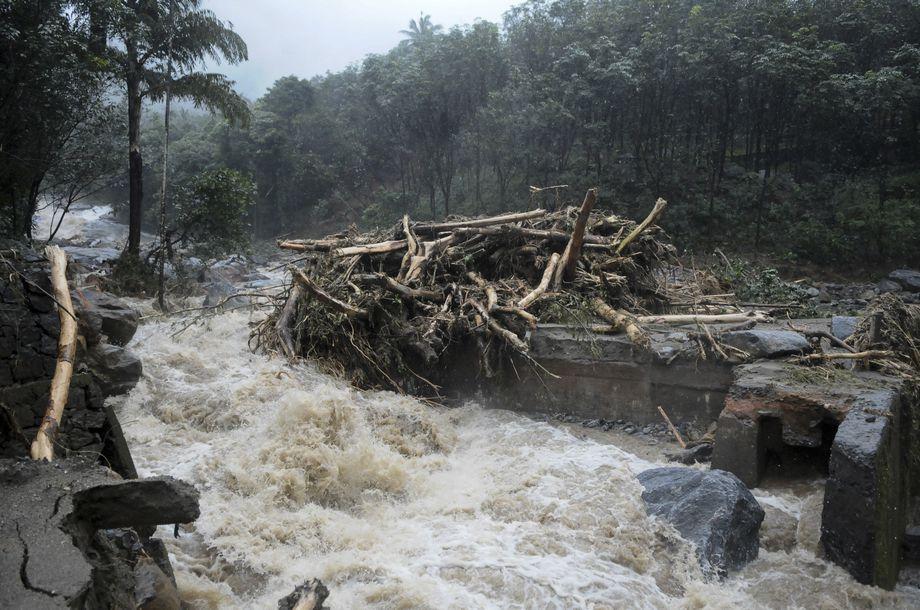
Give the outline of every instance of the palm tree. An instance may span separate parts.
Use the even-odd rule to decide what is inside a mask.
[[[444,29],[441,25],[432,25],[431,16],[421,13],[417,22],[415,19],[410,20],[409,25],[409,29],[400,31],[400,33],[407,36],[406,42],[411,45],[430,39]]]
[[[168,91],[173,100],[190,100],[197,106],[221,112],[226,118],[244,123],[249,119],[249,105],[233,88],[233,83],[223,74],[202,72],[197,70],[205,59],[222,60],[234,64],[247,60],[247,47],[242,38],[212,12],[201,7],[203,0],[122,0],[107,4],[110,8],[107,27],[113,42],[108,48],[116,76],[125,83],[128,107],[129,179],[129,233],[127,253],[135,257],[139,255],[143,199],[143,164],[140,147],[141,106],[145,100],[155,102],[164,100]]]

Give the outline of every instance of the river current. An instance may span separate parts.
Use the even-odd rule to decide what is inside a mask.
[[[335,609],[367,608],[863,608],[920,607],[918,589],[904,586],[891,593],[857,584],[845,571],[818,557],[820,482],[802,489],[754,490],[760,502],[799,522],[790,529],[789,551],[761,550],[758,559],[721,582],[702,575],[690,546],[665,522],[646,516],[636,473],[658,464],[617,447],[613,435],[591,434],[508,411],[483,409],[473,403],[452,410],[388,392],[360,392],[306,364],[291,365],[281,358],[251,352],[248,347],[250,325],[259,314],[231,310],[185,328],[185,322],[152,318],[142,325],[129,347],[144,360],[144,377],[128,395],[112,399],[142,476],[172,475],[193,483],[201,492],[201,517],[174,539],[171,526],[159,530],[170,551],[182,597],[192,608],[275,608],[278,599],[309,578],[320,578],[332,592],[326,604]],[[85,232],[100,215],[96,208],[75,217]]]
[[[891,594],[855,583],[843,570],[814,556],[815,522],[799,528],[799,544],[791,552],[765,551],[741,572],[719,583],[702,576],[690,548],[668,524],[646,516],[635,474],[654,465],[614,446],[520,414],[475,406],[446,409],[387,392],[361,393],[305,364],[297,366],[248,351],[249,314],[231,311],[170,337],[179,326],[159,321],[142,326],[131,347],[144,358],[145,379],[116,405],[139,468],[143,475],[169,474],[190,481],[201,490],[202,517],[177,540],[164,528],[184,598],[195,607],[274,607],[278,599],[306,579],[318,577],[332,590],[331,608],[834,608],[913,607],[918,600],[907,591]],[[759,494],[761,501],[798,514],[808,496]]]

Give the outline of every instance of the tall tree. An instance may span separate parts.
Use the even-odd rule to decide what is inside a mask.
[[[407,30],[402,30],[399,32],[407,37],[406,41],[410,46],[430,39],[443,30],[443,26],[432,24],[431,16],[421,12],[419,20],[411,19]]]
[[[106,83],[99,58],[89,48],[89,26],[80,3],[57,0],[37,2],[26,0],[0,1],[0,147],[0,235],[31,239],[33,218],[41,199],[49,187],[46,176],[56,172],[58,181],[72,175],[76,184],[91,180],[93,172],[86,172],[75,143],[85,144],[87,140],[80,135],[84,127],[99,117],[102,111]],[[74,185],[59,184],[66,190],[73,191]],[[71,155],[64,156],[69,146]]]
[[[174,100],[190,100],[197,106],[220,112],[231,120],[248,121],[249,115],[248,103],[233,90],[233,82],[221,74],[198,71],[206,59],[236,64],[247,59],[247,47],[242,38],[212,12],[202,8],[202,0],[173,0],[173,16],[169,18],[170,0],[122,0],[114,5],[109,16],[109,30],[115,43],[109,46],[108,52],[113,60],[116,73],[126,88],[128,112],[129,178],[129,231],[127,254],[135,257],[139,254],[143,209],[143,163],[141,151],[141,117],[143,101],[163,101],[168,89]],[[167,66],[170,62],[175,78],[170,78]]]

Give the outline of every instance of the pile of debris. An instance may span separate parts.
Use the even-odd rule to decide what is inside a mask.
[[[281,241],[278,247],[303,254],[288,266],[293,280],[285,299],[255,331],[254,337],[263,348],[280,351],[290,358],[309,357],[328,370],[348,377],[361,388],[386,388],[418,394],[437,394],[437,388],[420,373],[433,367],[450,346],[470,339],[478,344],[483,374],[493,376],[503,360],[497,358],[505,349],[527,357],[529,331],[539,323],[574,323],[596,332],[625,332],[636,344],[649,345],[642,324],[668,322],[667,317],[694,324],[700,316],[666,316],[672,310],[662,271],[676,261],[676,251],[656,223],[667,204],[660,198],[642,223],[596,210],[597,189],[590,189],[581,205],[550,211],[542,209],[483,218],[452,218],[440,223],[417,223],[406,217],[393,230],[368,233],[349,232],[315,240]],[[760,317],[755,313],[737,314],[738,323]]]

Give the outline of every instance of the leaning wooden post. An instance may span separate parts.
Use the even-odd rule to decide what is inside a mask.
[[[64,407],[68,399],[70,385],[76,351],[77,323],[74,315],[70,292],[66,278],[67,256],[59,246],[48,246],[44,252],[51,263],[51,281],[55,299],[57,303],[61,328],[58,344],[58,353],[55,371],[51,384],[49,404],[38,432],[31,446],[30,453],[32,459],[51,461],[54,457],[53,446],[61,420]]]
[[[580,256],[585,232],[589,218],[597,197],[597,189],[593,188],[588,190],[578,214],[571,238],[564,251],[554,278],[554,286],[557,291],[560,287],[563,280],[570,281],[574,280],[577,261]]]

